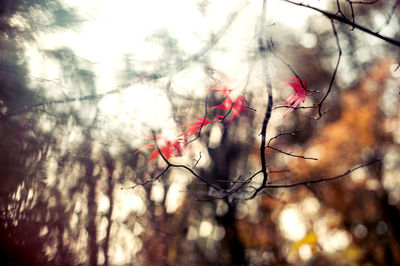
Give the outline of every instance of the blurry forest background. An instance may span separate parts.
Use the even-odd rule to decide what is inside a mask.
[[[279,108],[294,91],[283,83],[294,76],[285,62],[316,91],[301,106],[318,104],[328,89],[338,57],[338,49],[330,20],[314,10],[277,0],[267,1],[265,24],[260,23],[263,1],[124,1],[0,0],[0,252],[2,265],[350,265],[400,265],[400,58],[399,47],[340,22],[334,21],[343,54],[332,89],[322,107],[323,116],[318,120],[316,108],[297,109],[282,120],[286,108]],[[231,187],[260,170],[260,131],[268,101],[263,64],[259,51],[258,35],[262,26],[267,38],[273,42],[267,61],[274,100],[272,116],[267,129],[267,140],[281,133],[293,132],[274,139],[270,146],[295,155],[319,158],[311,160],[291,156],[266,148],[267,167],[272,184],[288,184],[300,181],[337,176],[375,159],[380,160],[335,180],[287,188],[269,188],[250,200],[244,190],[221,199],[211,200],[212,191],[206,184],[184,169],[172,167],[156,180],[151,181],[167,167],[161,157],[146,163],[152,151],[134,152],[149,141],[153,129],[159,135],[176,136],[185,130],[178,126],[196,122],[195,115],[211,119],[214,107],[223,101],[222,94],[208,89],[218,83],[241,92],[248,107],[227,128],[225,121],[204,126],[198,139],[189,144],[183,157],[171,157],[170,161],[186,165],[218,187]],[[394,40],[400,40],[399,1],[310,1],[305,2],[347,19]],[[251,182],[255,186],[263,180],[259,174]]]

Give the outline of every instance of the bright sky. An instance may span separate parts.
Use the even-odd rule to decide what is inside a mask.
[[[207,1],[207,7],[204,13],[200,12],[199,6],[204,0],[150,0],[146,1],[116,0],[111,2],[106,0],[65,0],[65,5],[76,9],[86,21],[76,29],[69,31],[43,35],[41,47],[51,49],[63,47],[70,47],[79,57],[90,61],[95,64],[96,88],[99,93],[105,92],[115,89],[117,85],[117,74],[123,71],[123,56],[129,54],[137,69],[144,66],[144,62],[159,62],[162,51],[161,43],[154,42],[145,39],[162,30],[167,30],[170,35],[177,40],[178,47],[188,56],[198,51],[209,41],[211,34],[217,31],[226,21],[228,15],[245,2],[237,0],[213,1]],[[106,114],[123,118],[120,114],[132,114],[142,123],[153,121],[149,126],[163,128],[174,127],[170,111],[152,113],[152,107],[148,103],[153,102],[158,106],[168,107],[169,103],[162,91],[155,91],[144,85],[138,84],[119,95],[105,97],[100,103],[101,110]],[[249,1],[245,8],[241,8],[241,14],[227,33],[227,37],[219,43],[224,47],[231,47],[235,52],[225,52],[213,57],[212,61],[220,70],[235,76],[239,73],[245,73],[246,65],[242,64],[241,58],[248,55],[248,45],[255,33],[255,27],[262,5],[262,1]],[[267,15],[270,23],[281,23],[298,29],[303,26],[310,11],[304,8],[294,6],[279,0],[269,0],[267,8]],[[58,71],[48,62],[37,61],[31,76],[40,77],[53,77],[57,79]],[[201,92],[201,82],[194,82],[199,85],[195,88],[192,82],[183,83],[179,76],[175,76],[172,80],[180,86],[175,86],[177,90]],[[305,36],[306,43],[312,43],[312,36]],[[312,4],[321,5],[320,1],[308,0]],[[193,76],[193,70],[188,70],[185,74]],[[148,119],[149,115],[155,119]],[[124,123],[132,123],[128,120]]]

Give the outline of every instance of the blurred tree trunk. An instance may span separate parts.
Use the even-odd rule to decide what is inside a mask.
[[[224,265],[246,265],[245,254],[245,248],[239,238],[239,235],[237,230],[236,225],[237,220],[235,218],[236,204],[228,204],[229,207],[226,215],[217,218],[219,223],[224,226],[225,232],[225,237],[222,241],[222,247],[229,251],[230,257],[231,262]]]
[[[112,214],[114,205],[113,194],[114,185],[112,177],[114,168],[113,164],[109,158],[106,164],[108,172],[107,183],[108,184],[107,191],[107,196],[109,200],[109,207],[108,211],[106,215],[107,222],[108,222],[106,230],[106,234],[103,246],[104,256],[105,260],[104,262],[104,266],[108,266],[109,264],[109,258],[108,254],[109,246],[110,235],[112,223]]]
[[[93,176],[94,170],[94,162],[90,159],[91,147],[90,143],[84,148],[83,155],[84,155],[82,160],[84,164],[86,172],[85,175],[86,184],[88,188],[87,200],[88,216],[87,221],[88,243],[89,265],[92,266],[98,266],[97,256],[98,258],[97,233],[97,228],[96,219],[97,209],[96,194],[97,176]]]

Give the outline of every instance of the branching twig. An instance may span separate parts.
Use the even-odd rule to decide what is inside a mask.
[[[254,188],[255,190],[252,195],[248,198],[246,199],[252,199],[254,198],[265,189],[266,189],[289,188],[299,186],[306,186],[308,189],[311,184],[333,181],[339,179],[361,168],[371,165],[380,161],[380,159],[373,159],[373,160],[355,167],[344,172],[344,173],[334,176],[331,177],[314,179],[287,184],[275,184],[271,183],[263,185],[257,188]]]
[[[219,196],[212,196],[207,199],[224,199],[231,195],[232,195],[247,187],[246,185],[250,184],[254,177],[263,172],[260,170],[245,180],[243,181],[232,181],[222,180],[218,180],[218,182],[228,182],[236,184],[241,184],[235,187],[230,190],[226,191],[221,191],[224,193]]]
[[[389,43],[398,47],[400,47],[400,41],[395,39],[384,36],[366,27],[353,22],[346,18],[315,7],[301,3],[299,3],[289,0],[282,0],[289,3],[295,5],[311,9],[316,11],[324,15],[328,18],[332,20],[335,20],[345,24],[349,25],[370,35],[383,40]]]
[[[322,105],[325,100],[330,93],[332,88],[333,83],[336,77],[337,71],[340,63],[341,55],[342,57],[342,52],[338,35],[333,21],[331,21],[332,28],[334,36],[335,36],[336,42],[338,49],[338,57],[336,65],[334,70],[332,76],[328,89],[326,93],[318,105],[318,115],[316,118],[316,119],[320,119],[321,118],[323,114],[321,111]]]
[[[312,160],[318,160],[318,158],[311,157],[307,157],[298,155],[295,155],[290,152],[286,152],[274,147],[270,145],[272,141],[276,139],[281,136],[286,135],[295,135],[296,132],[298,132],[298,130],[294,130],[296,131],[281,133],[281,132],[275,136],[270,139],[267,144],[266,147],[289,156],[296,157],[296,158],[300,158]]]
[[[162,172],[155,177],[151,179],[145,181],[141,183],[138,183],[133,186],[126,188],[121,187],[121,190],[126,189],[133,189],[137,187],[138,186],[144,186],[150,183],[152,183],[158,180],[159,180],[160,177],[166,173],[170,166],[167,166]]]
[[[210,187],[216,189],[214,190],[220,191],[221,189],[211,183],[203,177],[194,172],[192,169],[184,165],[180,165],[174,164],[168,161],[164,155],[161,151],[157,141],[155,132],[152,132],[153,136],[153,139],[157,150],[164,161],[167,165],[167,170],[169,167],[182,168],[190,172],[191,174],[199,179]],[[162,172],[165,173],[166,169]]]
[[[374,159],[364,164],[362,164],[358,166],[348,170],[343,173],[342,174],[331,177],[314,179],[288,184],[268,184],[264,187],[266,188],[287,188],[299,186],[303,185],[307,185],[316,183],[320,183],[335,180],[345,176],[359,169],[376,163],[380,161],[380,159]]]
[[[289,135],[294,136],[298,131],[298,129],[295,130],[290,132],[285,132],[283,133],[281,132],[275,136],[271,138],[270,139],[267,144],[268,147],[272,141],[280,137],[280,136]]]

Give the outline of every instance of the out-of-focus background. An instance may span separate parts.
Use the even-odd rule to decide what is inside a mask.
[[[334,22],[343,53],[332,91],[324,103],[322,111],[327,111],[320,120],[313,119],[317,109],[297,109],[283,119],[286,108],[274,108],[267,132],[267,140],[282,132],[297,132],[276,138],[270,145],[286,152],[319,159],[311,160],[289,156],[271,149],[266,150],[267,165],[272,182],[281,184],[339,175],[377,157],[380,162],[357,170],[337,180],[290,188],[269,189],[249,201],[244,199],[249,196],[243,190],[224,199],[211,200],[210,188],[184,169],[172,168],[154,182],[147,182],[167,168],[161,157],[147,162],[151,149],[134,154],[137,149],[151,142],[148,137],[154,131],[159,135],[173,138],[184,131],[180,126],[196,122],[196,116],[211,118],[219,111],[210,108],[224,101],[223,94],[209,89],[215,85],[224,85],[245,96],[247,108],[226,128],[226,122],[215,122],[204,127],[199,138],[190,144],[182,157],[171,156],[171,162],[185,164],[215,185],[227,188],[260,170],[260,131],[268,100],[263,63],[258,51],[262,1],[170,0],[133,1],[77,0],[0,0],[0,264],[15,265],[400,265],[400,81],[400,48],[339,22]],[[338,49],[330,20],[315,11],[276,0],[268,0],[263,32],[274,42],[273,51],[296,71],[317,93],[312,93],[301,106],[311,106],[320,102],[327,90],[338,58]],[[400,40],[398,1],[363,1],[369,4],[347,1],[309,1],[304,2],[336,14],[340,3],[341,14],[361,25],[390,38]],[[284,84],[293,74],[285,63],[270,53],[267,64],[274,97],[274,107],[281,106],[294,91]],[[254,187],[262,181],[260,174],[251,181]]]

